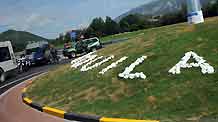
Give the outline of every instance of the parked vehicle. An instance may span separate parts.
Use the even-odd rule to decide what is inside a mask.
[[[87,53],[92,51],[96,51],[98,49],[102,48],[102,45],[100,41],[97,37],[93,37],[95,38],[84,39],[86,40],[79,41],[74,45],[76,46],[65,46],[64,51],[63,49],[63,54],[64,56],[69,58],[73,58],[77,56],[77,54]]]
[[[0,82],[4,82],[5,81],[7,76],[10,75],[16,71],[17,67],[16,61],[12,46],[10,41],[6,41],[4,42],[0,42]]]
[[[31,64],[43,64],[48,63],[50,59],[49,58],[49,52],[50,54],[48,42],[42,41],[43,42],[38,42],[29,44],[26,46],[25,53],[26,57],[30,60]]]

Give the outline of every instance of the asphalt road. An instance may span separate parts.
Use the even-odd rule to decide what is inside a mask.
[[[76,121],[71,121],[60,118],[38,111],[23,103],[22,100],[21,94],[22,90],[28,84],[28,80],[17,85],[0,95],[0,122],[74,122]]]
[[[21,93],[23,88],[28,84],[28,80],[34,77],[47,72],[48,71],[53,69],[60,65],[67,64],[65,63],[70,63],[71,59],[65,59],[59,62],[59,64],[47,65],[36,67],[31,68],[29,71],[21,74],[17,74],[16,76],[10,78],[5,82],[0,84],[0,122],[74,122],[76,121],[71,121],[59,118],[56,117],[51,115],[40,112],[30,107],[22,102]]]
[[[12,87],[30,78],[40,74],[48,71],[51,70],[51,69],[63,64],[69,63],[70,61],[69,59],[65,59],[61,61],[60,60],[59,64],[53,64],[40,66],[36,66],[31,68],[26,72],[19,74],[14,74],[14,76],[10,76],[5,82],[0,83],[0,95]]]
[[[107,46],[108,45],[117,43],[125,41],[129,39],[130,38],[122,38],[120,39],[116,39],[105,42],[102,43],[103,46]]]

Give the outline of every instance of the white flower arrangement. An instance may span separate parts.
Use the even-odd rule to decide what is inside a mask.
[[[109,61],[110,60],[114,58],[113,54],[112,56],[110,56],[107,58],[106,58],[103,60],[97,63],[96,63],[93,65],[89,67],[87,67],[87,66],[96,61],[103,58],[103,56],[101,56],[99,57],[94,60],[93,60],[82,67],[80,71],[84,72],[90,70],[94,68],[96,68],[104,63]]]
[[[71,63],[71,65],[72,63],[71,68],[77,68],[82,65],[91,61],[97,57],[97,55],[91,55],[94,53],[90,53],[86,55],[72,61]]]
[[[102,59],[103,58],[105,57],[101,56],[99,57],[98,57],[94,59],[89,61],[89,62],[82,66],[83,67],[79,70],[81,71],[85,71],[89,65],[90,65],[98,60]]]
[[[72,64],[72,68],[75,67],[73,68],[78,68],[78,67],[91,61],[97,57],[97,55],[91,55],[85,59],[84,57],[84,60],[81,61],[77,63],[76,62],[73,66]]]
[[[199,56],[194,52],[190,51],[190,52],[185,53],[185,55],[175,66],[171,68],[168,72],[174,74],[181,74],[181,68],[188,68],[197,67],[195,68],[199,67],[201,68],[201,72],[204,74],[211,74],[215,73],[215,72],[214,68],[207,63],[206,64],[206,60],[202,59],[204,58]],[[187,63],[188,61],[192,56],[197,63]]]
[[[71,61],[71,65],[72,64],[76,63],[84,59],[85,58],[86,58],[91,55],[95,53],[96,52],[91,52],[85,55],[75,59]]]
[[[129,57],[125,56],[119,59],[119,60],[115,62],[103,69],[101,69],[103,70],[98,73],[103,75],[104,74],[110,69],[117,67],[118,64],[121,63]]]
[[[141,62],[142,64],[144,60],[147,59],[147,56],[143,56],[139,58],[133,63],[128,67],[125,68],[124,72],[119,74],[118,76],[125,79],[130,79],[139,78],[146,79],[146,74],[145,76],[143,72],[137,73],[139,72],[132,74],[134,73],[131,73],[137,65],[141,64]]]

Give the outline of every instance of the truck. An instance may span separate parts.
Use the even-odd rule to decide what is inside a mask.
[[[25,51],[25,55],[28,60],[30,60],[30,61],[32,65],[41,64],[45,64],[49,62],[49,57],[50,53],[49,50],[49,46],[48,42],[44,41],[42,41],[38,42],[30,43],[26,46]]]
[[[97,37],[95,37],[93,38],[85,39],[77,42],[73,45],[75,46],[65,46],[63,52],[63,54],[64,56],[70,58],[68,59],[74,58],[79,54],[86,53],[90,52],[95,51],[98,49],[102,48],[102,45],[100,41]]]
[[[17,65],[15,56],[13,50],[12,45],[10,41],[6,41],[4,42],[0,42],[0,82],[4,82],[6,80],[7,76],[11,75],[17,71]]]

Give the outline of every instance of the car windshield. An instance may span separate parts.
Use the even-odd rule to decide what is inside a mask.
[[[36,48],[26,49],[26,54],[29,55],[33,53],[33,52],[37,52],[39,48],[39,47]]]
[[[98,41],[97,39],[90,39],[86,40],[84,40],[82,41],[86,44],[89,44],[94,43]]]

